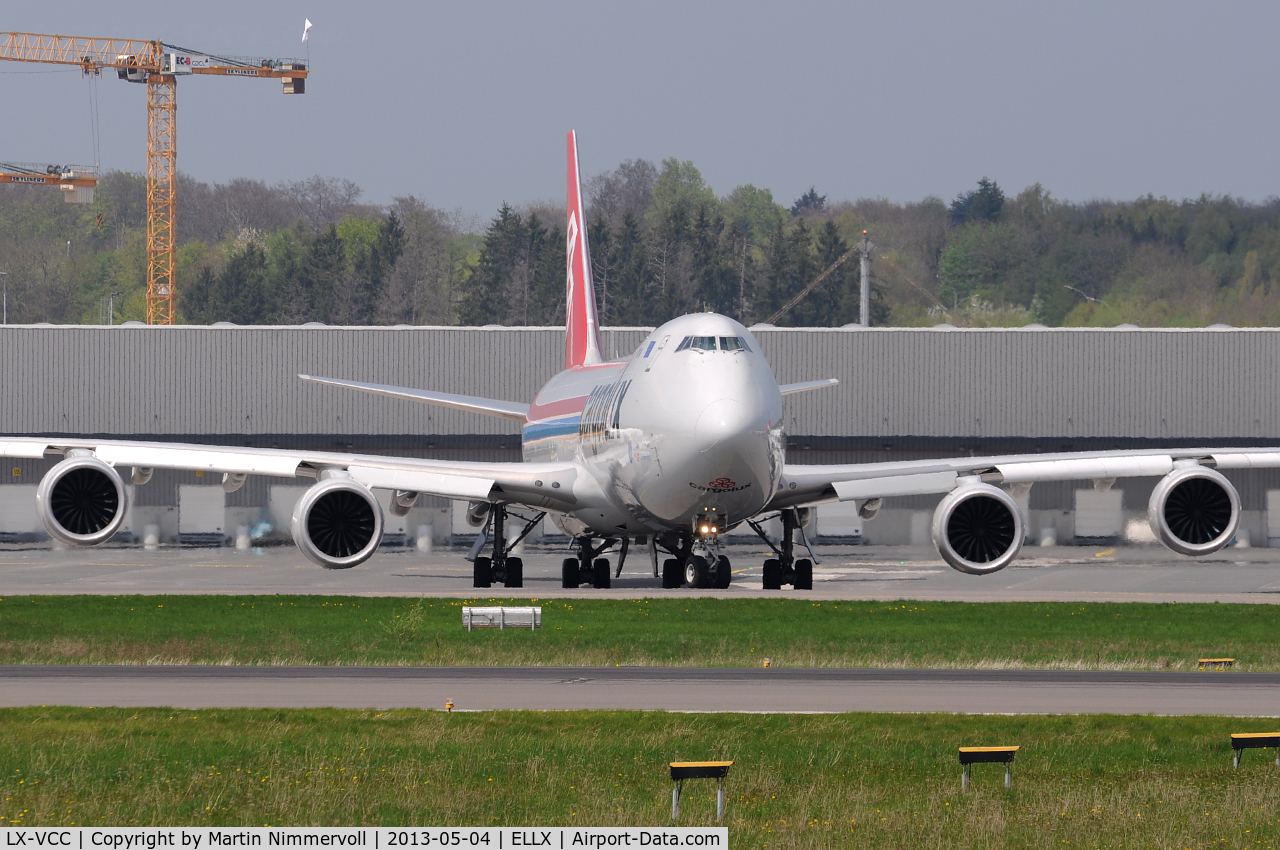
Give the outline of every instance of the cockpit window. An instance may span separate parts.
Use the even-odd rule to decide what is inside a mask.
[[[716,351],[716,337],[712,336],[690,336],[684,338],[676,350],[678,352],[686,349],[690,349],[702,351]]]
[[[717,351],[717,337],[711,336],[686,336],[676,349],[677,352],[689,349],[704,351]],[[739,337],[719,337],[719,351],[750,351],[744,340]]]

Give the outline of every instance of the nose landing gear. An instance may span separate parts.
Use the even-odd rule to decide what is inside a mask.
[[[776,546],[767,536],[758,522],[748,519],[748,524],[773,550],[778,557],[765,560],[763,567],[763,590],[779,590],[783,584],[791,584],[795,590],[811,590],[813,561],[807,558],[798,560],[794,558],[794,532],[802,526],[797,509],[787,509],[780,512],[783,528],[782,540]],[[812,557],[812,551],[805,539],[804,545]]]
[[[732,576],[730,559],[720,552],[720,545],[718,537],[695,536],[691,534],[680,535],[673,532],[668,536],[659,539],[658,544],[675,556],[664,561],[662,571],[662,588],[673,589],[686,586],[697,589],[727,589],[731,584]]]

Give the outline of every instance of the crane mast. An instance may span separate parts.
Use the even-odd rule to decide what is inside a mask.
[[[305,94],[306,65],[302,60],[221,56],[176,47],[157,40],[114,39],[11,32],[0,34],[0,60],[79,66],[84,74],[100,75],[105,68],[115,68],[120,79],[147,85],[148,118],[147,155],[147,323],[151,324],[174,324],[176,317],[176,89],[177,77],[190,74],[283,80],[285,94]]]

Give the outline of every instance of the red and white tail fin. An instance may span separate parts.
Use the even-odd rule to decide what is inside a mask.
[[[567,314],[565,356],[565,368],[597,364],[603,361],[599,350],[596,308],[588,247],[587,230],[583,215],[583,210],[575,131],[569,131],[567,138],[567,288],[566,292]]]

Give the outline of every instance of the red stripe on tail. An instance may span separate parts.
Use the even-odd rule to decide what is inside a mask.
[[[597,332],[597,317],[587,238],[587,231],[583,217],[583,210],[575,131],[569,131],[567,138],[567,270],[566,293],[567,315],[565,353],[565,368],[601,363]]]

